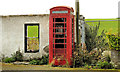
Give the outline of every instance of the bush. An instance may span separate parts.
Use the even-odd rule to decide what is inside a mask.
[[[86,24],[85,29],[85,41],[87,49],[89,52],[95,48],[101,48],[103,50],[108,47],[108,43],[107,43],[105,38],[106,38],[105,32],[104,29],[101,33],[101,34],[98,35],[99,25],[100,27],[100,21],[99,24],[94,27],[95,26],[90,26]]]
[[[42,56],[42,58],[40,64],[48,64],[49,60],[48,62],[49,59],[49,55],[44,55],[46,56]]]
[[[15,53],[11,54],[13,59],[15,59],[15,61],[23,61],[23,55],[20,50],[16,51]]]
[[[79,50],[81,50],[79,52],[75,51],[74,53],[74,57],[75,65],[74,63],[75,67],[81,67],[85,65],[85,64],[88,65],[96,65],[97,62],[101,59],[101,55],[102,53],[100,49],[96,50],[94,50],[94,49],[89,52],[87,51],[89,50],[83,49],[80,48]]]
[[[13,58],[8,58],[8,57],[4,59],[3,62],[8,63],[14,62],[16,60]]]
[[[95,66],[97,64],[97,62],[101,60],[102,52],[106,50],[107,50],[107,49],[109,46],[106,40],[106,37],[104,29],[101,33],[101,34],[98,35],[98,31],[99,29],[100,23],[94,27],[92,26],[90,26],[86,24],[85,29],[85,38],[86,42],[85,40],[86,45],[87,46],[82,49],[79,47],[79,48],[75,50],[74,55],[74,63],[75,67],[80,67],[85,65],[85,64],[89,66],[87,66],[89,69],[90,64],[91,66]],[[106,59],[109,60],[109,57]],[[95,68],[97,67],[93,67]]]
[[[120,40],[119,42],[120,38],[120,37],[116,35],[108,33],[109,34],[106,34],[107,37],[109,41],[109,45],[110,49],[120,51]]]
[[[104,69],[112,69],[113,67],[113,65],[112,64],[107,62],[108,61],[102,61],[104,62],[100,61],[97,63],[97,68]]]
[[[93,68],[91,67],[93,66],[85,65],[84,68],[89,69]]]
[[[30,64],[37,65],[43,65],[48,64],[49,60],[48,62],[49,58],[49,55],[44,55],[46,56],[42,56],[42,57],[37,59],[37,58],[30,61]]]
[[[5,55],[3,55],[2,60],[3,62],[8,63],[14,62],[17,61],[23,61],[23,55],[20,51],[21,50],[16,51],[16,52],[12,54],[11,53],[12,57],[5,57]]]
[[[29,64],[35,65],[39,65],[40,61],[38,60],[33,60],[29,62],[31,63]]]

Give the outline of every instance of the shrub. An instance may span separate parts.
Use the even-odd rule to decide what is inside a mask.
[[[93,66],[85,65],[84,68],[89,69],[93,68],[91,67]]]
[[[46,56],[42,56],[42,58],[40,62],[40,64],[48,64],[49,60],[48,62],[49,58],[49,55],[44,55]]]
[[[23,61],[23,55],[20,50],[16,51],[15,53],[11,54],[13,59],[15,59],[15,61]]]
[[[106,40],[106,37],[104,29],[101,33],[101,34],[98,35],[98,31],[99,29],[100,23],[94,27],[92,26],[90,26],[86,24],[85,29],[85,38],[86,42],[85,40],[86,45],[87,46],[82,49],[79,47],[79,48],[75,50],[74,55],[74,63],[75,67],[80,67],[85,65],[83,64],[87,64],[89,68],[89,65],[92,65],[94,67],[97,63],[97,62],[101,60],[102,52],[106,50],[107,50],[108,46],[108,44]]]
[[[101,59],[101,55],[102,53],[100,49],[96,50],[94,50],[94,49],[89,52],[87,51],[89,50],[83,49],[80,48],[79,50],[81,50],[79,52],[75,51],[74,53],[74,57],[75,65],[74,63],[75,67],[81,67],[85,65],[85,64],[90,65],[96,65],[97,62]]]
[[[120,40],[119,42],[120,38],[120,37],[116,35],[108,33],[109,34],[106,34],[107,37],[109,41],[109,47],[110,49],[120,51]]]
[[[30,61],[30,64],[37,65],[43,65],[48,64],[49,60],[48,62],[49,58],[49,55],[44,55],[46,56],[42,56],[41,58],[36,58]]]
[[[74,67],[79,67],[84,65],[83,58],[83,51],[78,52],[77,50],[73,52],[75,53],[72,55],[74,55],[73,64],[74,62]],[[81,49],[80,48],[80,50],[81,50]]]
[[[14,62],[16,60],[14,58],[10,58],[6,57],[8,58],[4,58],[3,62],[8,63]]]
[[[100,61],[97,63],[97,68],[104,69],[112,69],[113,67],[113,65],[112,64],[107,62],[108,61],[102,61],[104,62]]]
[[[2,60],[3,62],[8,63],[14,62],[17,61],[23,61],[23,55],[20,51],[21,50],[16,51],[16,52],[12,54],[11,53],[12,57],[5,57],[5,55],[3,55]]]
[[[89,52],[93,49],[96,48],[101,48],[103,50],[108,47],[108,42],[107,44],[105,37],[106,39],[105,31],[103,30],[98,36],[99,25],[100,27],[100,21],[99,24],[94,27],[95,26],[90,26],[86,24],[85,31],[85,41],[87,49]]]
[[[38,60],[33,60],[29,62],[31,63],[29,64],[35,65],[39,65],[40,61]]]

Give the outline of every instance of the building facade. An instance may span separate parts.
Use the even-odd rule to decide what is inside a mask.
[[[35,57],[40,57],[45,54],[47,53],[43,50],[46,46],[50,45],[49,44],[49,15],[47,14],[42,14],[40,15],[14,15],[4,16],[0,16],[0,41],[1,39],[0,44],[1,44],[0,47],[1,45],[0,49],[1,53],[0,51],[1,55],[0,53],[1,57],[3,55],[10,57],[11,55],[12,54],[19,50],[21,50],[21,51],[26,59],[28,58]],[[24,34],[28,34],[25,28],[29,28],[24,26],[29,26],[29,25],[31,26],[38,25],[38,28],[40,29],[37,29],[39,33],[38,34],[38,51],[35,52],[33,51],[32,50],[27,52],[26,50],[28,50],[25,48],[29,46],[26,46],[25,42],[26,40],[25,41],[26,35]]]

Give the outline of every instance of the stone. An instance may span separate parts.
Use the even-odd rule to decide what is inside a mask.
[[[111,51],[107,50],[105,51],[103,51],[102,55],[105,56],[110,56],[111,58]]]
[[[49,53],[49,45],[48,45],[44,47],[43,50],[47,53]]]
[[[120,69],[120,55],[119,51],[113,50],[111,50],[111,62],[114,66],[115,68]]]
[[[28,65],[30,63],[28,62],[24,62],[24,65]]]
[[[28,62],[13,62],[14,65],[28,65],[30,63]]]

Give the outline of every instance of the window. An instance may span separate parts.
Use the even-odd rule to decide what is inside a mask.
[[[55,22],[64,22],[64,18],[55,18]]]
[[[39,52],[39,24],[38,23],[36,24],[25,24],[25,53],[30,53],[28,52],[32,53]]]

